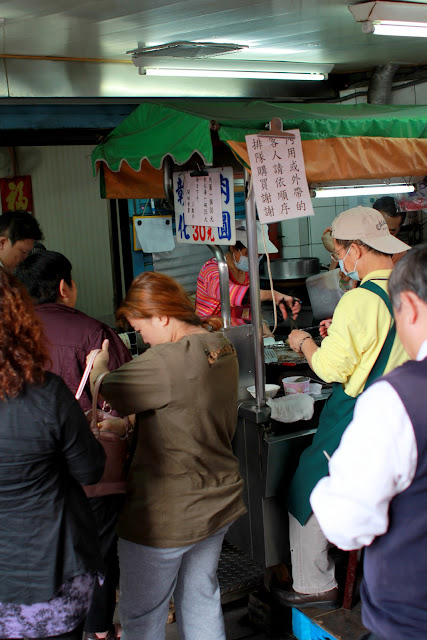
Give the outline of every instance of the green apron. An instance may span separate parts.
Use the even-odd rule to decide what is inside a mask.
[[[328,460],[325,455],[324,450],[330,457],[339,446],[341,438],[346,428],[352,420],[356,398],[351,397],[346,394],[341,383],[333,383],[333,390],[323,409],[319,419],[319,424],[311,445],[302,453],[299,464],[290,486],[288,510],[303,526],[312,512],[309,501],[310,495],[315,486],[320,479],[328,475]],[[395,325],[393,322],[382,348],[366,382],[364,390],[384,373],[396,335]],[[389,297],[383,289],[370,280],[360,286],[380,296],[385,303],[392,317],[393,313]]]

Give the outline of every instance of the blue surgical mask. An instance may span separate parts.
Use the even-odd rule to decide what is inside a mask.
[[[236,261],[233,254],[233,260],[236,267],[240,270],[245,272],[249,272],[249,261],[247,256],[242,255],[241,251],[240,253],[240,258],[239,262],[236,262]]]
[[[356,262],[353,270],[349,272],[345,269],[344,265],[344,261],[347,256],[349,252],[351,247],[350,246],[344,258],[339,260],[339,265],[340,269],[344,274],[345,275],[356,281],[360,281],[360,277],[356,269],[357,264],[358,260]]]

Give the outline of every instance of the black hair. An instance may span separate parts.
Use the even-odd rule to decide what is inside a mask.
[[[43,240],[43,234],[39,224],[35,217],[31,214],[25,211],[7,211],[0,216],[0,236],[4,236],[8,237],[13,245],[20,240],[31,239],[37,241]]]
[[[62,278],[70,288],[72,284],[71,272],[72,266],[69,260],[60,253],[52,251],[43,251],[29,256],[15,269],[15,276],[24,284],[35,304],[49,303],[56,302],[59,294],[59,286]]]
[[[388,287],[389,293],[393,306],[399,311],[401,304],[399,295],[403,292],[410,291],[417,295],[423,302],[427,303],[427,244],[425,243],[409,249],[404,256],[396,263],[389,280]]]
[[[236,239],[235,245],[234,245],[236,249],[241,251],[242,249],[247,248],[241,241],[237,240]]]
[[[390,217],[399,217],[405,214],[403,212],[399,211],[396,206],[396,203],[393,197],[389,196],[385,196],[377,199],[372,206],[372,207],[378,211],[387,215]]]

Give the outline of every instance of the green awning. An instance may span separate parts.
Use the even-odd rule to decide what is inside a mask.
[[[245,136],[265,129],[265,125],[274,117],[281,118],[284,129],[300,129],[302,140],[316,140],[351,137],[427,138],[427,106],[390,106],[363,104],[356,105],[273,103],[258,101],[195,100],[190,101],[178,100],[163,102],[159,100],[146,100],[107,136],[106,140],[94,149],[92,157],[95,172],[97,162],[103,162],[113,171],[119,171],[121,163],[125,161],[137,172],[145,158],[154,168],[159,169],[165,156],[170,155],[176,164],[185,164],[194,153],[198,153],[208,166],[213,162],[213,153],[210,128],[212,121],[219,125],[219,138],[225,142],[245,142]]]

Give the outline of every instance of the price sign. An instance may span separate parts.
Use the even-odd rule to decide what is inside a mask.
[[[185,191],[188,178],[188,172],[174,172],[173,179],[176,231],[176,240],[180,243],[231,245],[235,243],[235,227],[234,223],[235,217],[233,171],[231,167],[209,169],[209,174],[217,174],[220,187],[220,208],[221,224],[206,225],[203,217],[205,209],[204,204],[205,200],[201,198],[199,202],[193,205],[198,209],[196,220],[202,219],[203,224],[189,224],[188,219],[192,223],[191,210],[188,214],[188,198]]]

